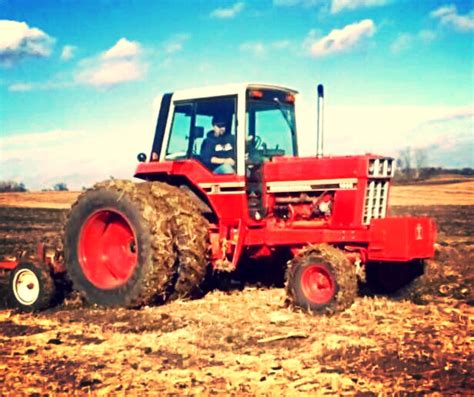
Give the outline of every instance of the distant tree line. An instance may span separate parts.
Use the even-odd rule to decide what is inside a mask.
[[[56,183],[53,187],[53,190],[56,191],[67,191],[69,190],[66,184],[67,183],[61,182],[60,183]]]
[[[24,183],[20,182],[12,181],[0,181],[0,192],[24,192],[28,191]]]
[[[426,165],[428,161],[427,150],[418,148],[414,149],[408,147],[401,151],[400,150],[397,160],[397,166],[396,173],[394,178],[396,183],[408,183],[426,180],[441,175],[449,174],[451,175],[470,176],[474,176],[474,169],[468,167],[460,169],[451,169],[440,167],[429,167]]]
[[[9,181],[0,181],[0,193],[5,192],[27,192],[28,190],[23,182]],[[69,190],[66,183],[62,182],[58,183],[56,183],[52,188],[48,189],[42,189],[42,191],[67,191]]]

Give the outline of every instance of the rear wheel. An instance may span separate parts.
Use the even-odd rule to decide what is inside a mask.
[[[151,197],[147,190],[129,181],[113,180],[98,184],[80,196],[72,208],[64,232],[65,262],[67,271],[76,289],[82,291],[88,301],[106,306],[120,306],[133,307],[151,303],[158,294],[165,296],[173,275],[175,258],[173,251],[169,210],[165,202]]]
[[[155,182],[148,184],[151,194],[157,200],[164,199],[169,206],[172,219],[173,243],[177,258],[177,265],[175,277],[175,281],[171,298],[185,298],[193,295],[204,280],[208,263],[208,223],[197,206],[192,200],[189,195],[182,190],[176,187],[162,183]]]
[[[328,245],[320,245],[318,246],[310,246],[302,250],[290,261],[286,274],[286,290],[290,303],[316,313],[330,313],[344,310],[353,304],[357,291],[357,280],[354,266],[350,263],[342,251]]]
[[[33,263],[31,262],[21,262],[11,272],[9,280],[9,287],[10,303],[15,307],[23,311],[37,311],[46,309],[52,304],[56,294],[56,290],[54,281],[52,277],[48,266],[40,262]]]

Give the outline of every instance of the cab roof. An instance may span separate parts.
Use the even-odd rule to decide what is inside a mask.
[[[228,95],[244,94],[247,89],[267,89],[283,91],[290,93],[294,95],[298,93],[296,90],[282,86],[263,83],[255,83],[245,82],[243,83],[238,83],[194,88],[182,90],[178,90],[173,93],[173,100],[180,100],[212,97]]]

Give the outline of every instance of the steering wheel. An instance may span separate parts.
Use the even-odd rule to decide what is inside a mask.
[[[255,149],[259,149],[261,147],[262,143],[263,142],[261,137],[256,135],[252,138],[254,138],[254,147]]]

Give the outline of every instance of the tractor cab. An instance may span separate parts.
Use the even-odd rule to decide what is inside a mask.
[[[163,97],[151,156],[151,160],[160,162],[186,160],[196,160],[212,173],[214,169],[209,158],[205,158],[203,151],[207,139],[213,139],[213,119],[218,118],[224,126],[226,135],[230,135],[233,139],[226,139],[235,146],[232,152],[235,175],[242,176],[246,175],[249,166],[277,156],[297,156],[297,145],[295,115],[295,99],[296,91],[282,87],[258,84],[237,84],[200,89],[179,91],[172,94],[165,94]]]

